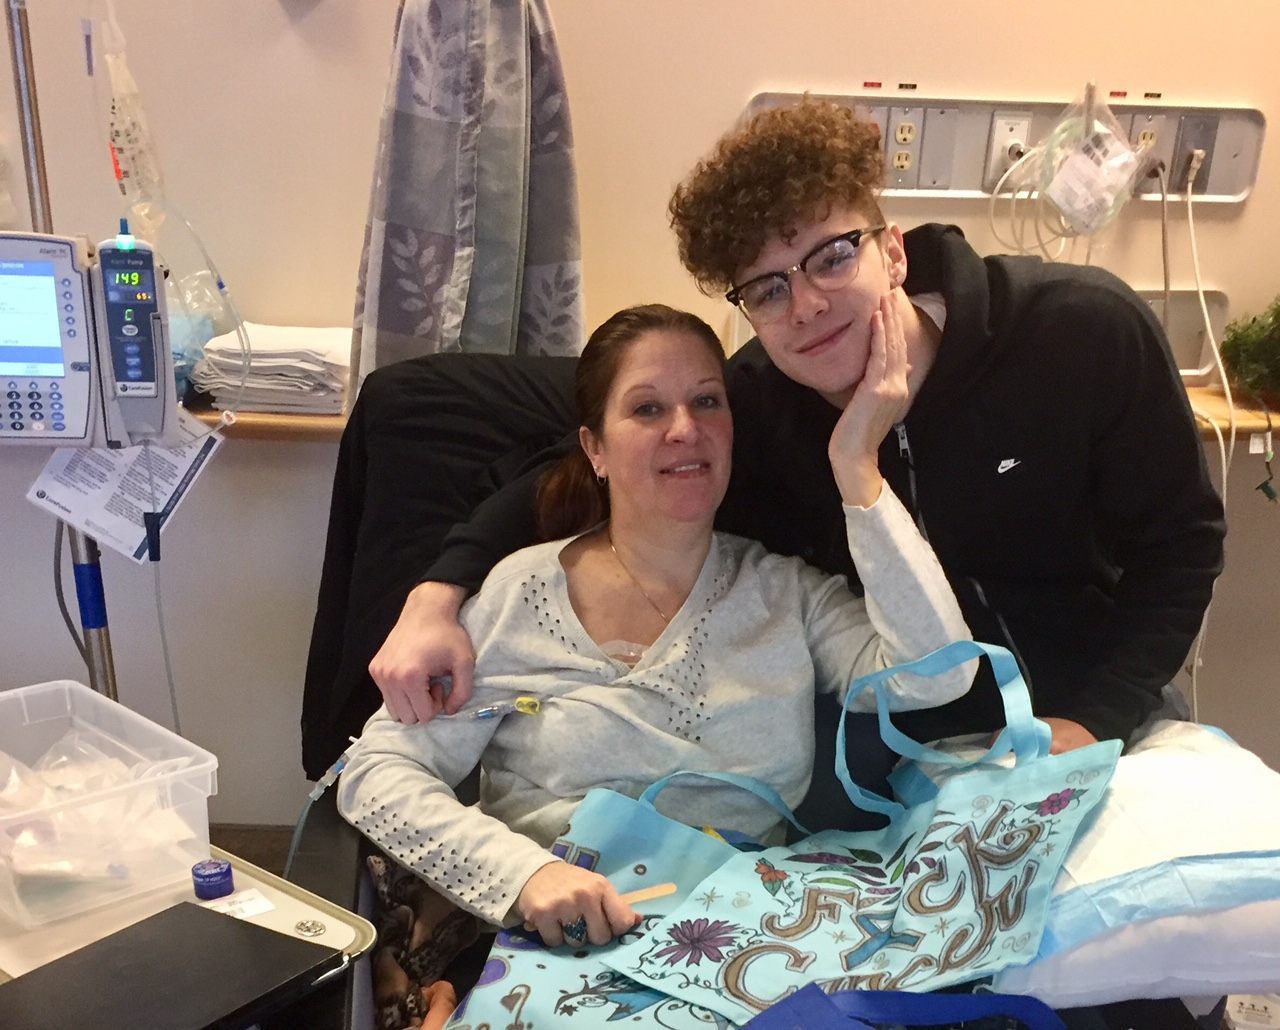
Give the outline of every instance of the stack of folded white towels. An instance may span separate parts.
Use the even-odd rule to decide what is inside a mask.
[[[249,412],[271,412],[321,414],[339,414],[343,409],[353,331],[349,327],[315,328],[261,325],[245,322],[244,326],[251,349],[247,379],[244,370],[244,357],[239,336],[234,332],[215,337],[204,345],[204,357],[197,362],[190,379],[200,390],[212,395],[214,407]]]

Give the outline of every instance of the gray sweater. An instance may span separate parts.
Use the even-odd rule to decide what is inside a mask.
[[[656,779],[676,770],[732,771],[764,780],[794,807],[807,793],[814,753],[813,698],[815,690],[839,691],[858,675],[915,658],[969,633],[937,561],[892,491],[886,489],[871,508],[845,507],[850,549],[866,592],[865,601],[851,594],[845,581],[741,538],[717,533],[692,593],[666,629],[633,667],[608,657],[583,629],[569,603],[559,541],[522,550],[497,565],[461,616],[478,654],[472,699],[460,714],[409,727],[396,722],[384,707],[371,718],[351,753],[339,785],[338,808],[361,831],[463,908],[495,923],[503,923],[528,877],[554,859],[547,850],[588,790],[603,786],[635,798]],[[660,809],[684,823],[736,829],[763,840],[777,839],[781,817],[764,802],[736,788],[695,779],[692,786],[675,783],[661,794]],[[972,663],[937,677],[898,676],[887,684],[895,711],[940,704],[964,694],[974,673]],[[474,712],[524,695],[540,700],[540,714],[479,718]],[[460,806],[450,788],[482,761],[480,808]],[[869,690],[854,700],[854,710],[875,709]]]

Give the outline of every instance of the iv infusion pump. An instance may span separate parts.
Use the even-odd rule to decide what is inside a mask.
[[[0,392],[3,398],[0,444],[32,444],[48,446],[121,447],[149,441],[168,446],[179,443],[175,384],[168,333],[163,270],[149,245],[124,233],[94,247],[83,238],[26,233],[0,232]]]

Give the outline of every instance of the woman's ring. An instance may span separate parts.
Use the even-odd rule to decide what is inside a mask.
[[[578,944],[583,943],[587,932],[585,916],[581,916],[575,922],[563,925],[563,934],[566,939]]]

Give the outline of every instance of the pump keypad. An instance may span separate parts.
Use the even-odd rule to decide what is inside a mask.
[[[6,414],[5,427],[11,431],[50,432],[60,433],[66,431],[65,414],[61,380],[10,379],[5,381]]]

